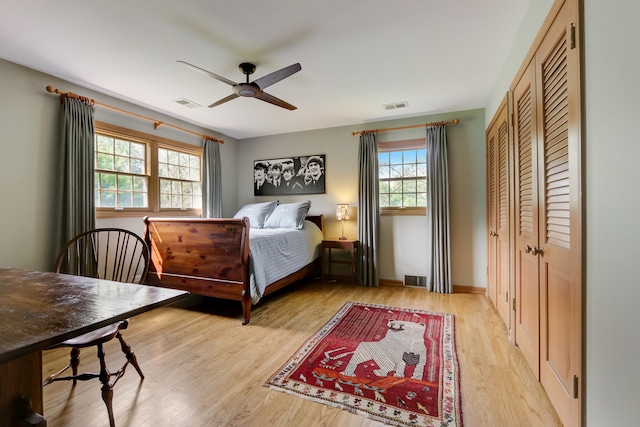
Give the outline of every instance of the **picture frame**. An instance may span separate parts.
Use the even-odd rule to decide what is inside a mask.
[[[262,196],[306,194],[325,194],[325,176],[326,166],[324,153],[303,156],[258,160],[254,160],[254,178],[253,182],[254,196]]]

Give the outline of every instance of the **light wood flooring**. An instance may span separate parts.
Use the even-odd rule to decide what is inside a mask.
[[[366,288],[339,283],[323,284],[316,280],[303,282],[263,299],[253,310],[249,326],[240,325],[240,303],[192,296],[175,306],[160,308],[133,318],[124,336],[135,352],[146,378],[142,382],[132,366],[114,388],[114,407],[117,426],[243,426],[347,426],[359,427],[384,425],[361,416],[264,387],[264,382],[315,332],[348,300],[452,313],[456,316],[457,349],[460,363],[463,417],[465,427],[493,427],[560,426],[559,421],[546,394],[531,372],[518,349],[508,341],[506,328],[485,296],[476,294],[441,295],[427,292],[423,289],[389,286]],[[44,388],[44,411],[49,427],[108,426],[107,412],[101,398],[99,381],[91,380],[72,387],[69,382],[56,382]],[[44,351],[44,378],[67,363],[68,352],[63,349]],[[117,368],[123,359],[117,341],[105,345],[108,366]],[[92,348],[83,351],[82,369],[97,370],[97,359]]]

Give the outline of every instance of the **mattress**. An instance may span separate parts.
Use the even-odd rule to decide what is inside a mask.
[[[268,285],[293,273],[310,263],[319,257],[321,253],[322,232],[313,222],[305,220],[303,228],[299,229],[280,228],[274,229],[265,229],[251,228],[250,233],[250,254],[249,267],[252,303],[255,304],[259,301]]]

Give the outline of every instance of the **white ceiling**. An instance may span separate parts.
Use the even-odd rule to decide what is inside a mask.
[[[28,67],[238,139],[484,107],[495,84],[529,0],[180,0],[62,0],[50,1],[0,0],[0,58]],[[299,107],[293,112],[256,99],[238,98],[211,109],[206,106],[232,93],[231,86],[175,62],[181,59],[239,83],[245,80],[237,64],[251,61],[258,66],[250,81],[298,62],[303,70],[267,88],[266,92]],[[408,108],[386,111],[382,105],[406,100]],[[192,110],[173,101],[187,98],[203,106]]]

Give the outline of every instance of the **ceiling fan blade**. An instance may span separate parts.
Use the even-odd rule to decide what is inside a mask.
[[[208,106],[210,108],[217,106],[234,99],[238,97],[239,96],[234,93],[234,94],[228,96],[224,98],[219,100]]]
[[[220,81],[228,84],[232,86],[233,86],[237,83],[226,78],[213,73],[209,71],[191,64],[184,61],[178,60],[176,61],[180,63],[181,63],[197,71],[201,72],[210,76]]]
[[[289,110],[294,110],[298,108],[278,98],[268,94],[264,92],[262,92],[254,97],[257,99],[259,99],[272,104]]]
[[[253,83],[257,84],[259,88],[263,90],[271,85],[278,82],[283,79],[288,77],[297,72],[301,70],[301,64],[297,63],[264,76],[254,81]]]

